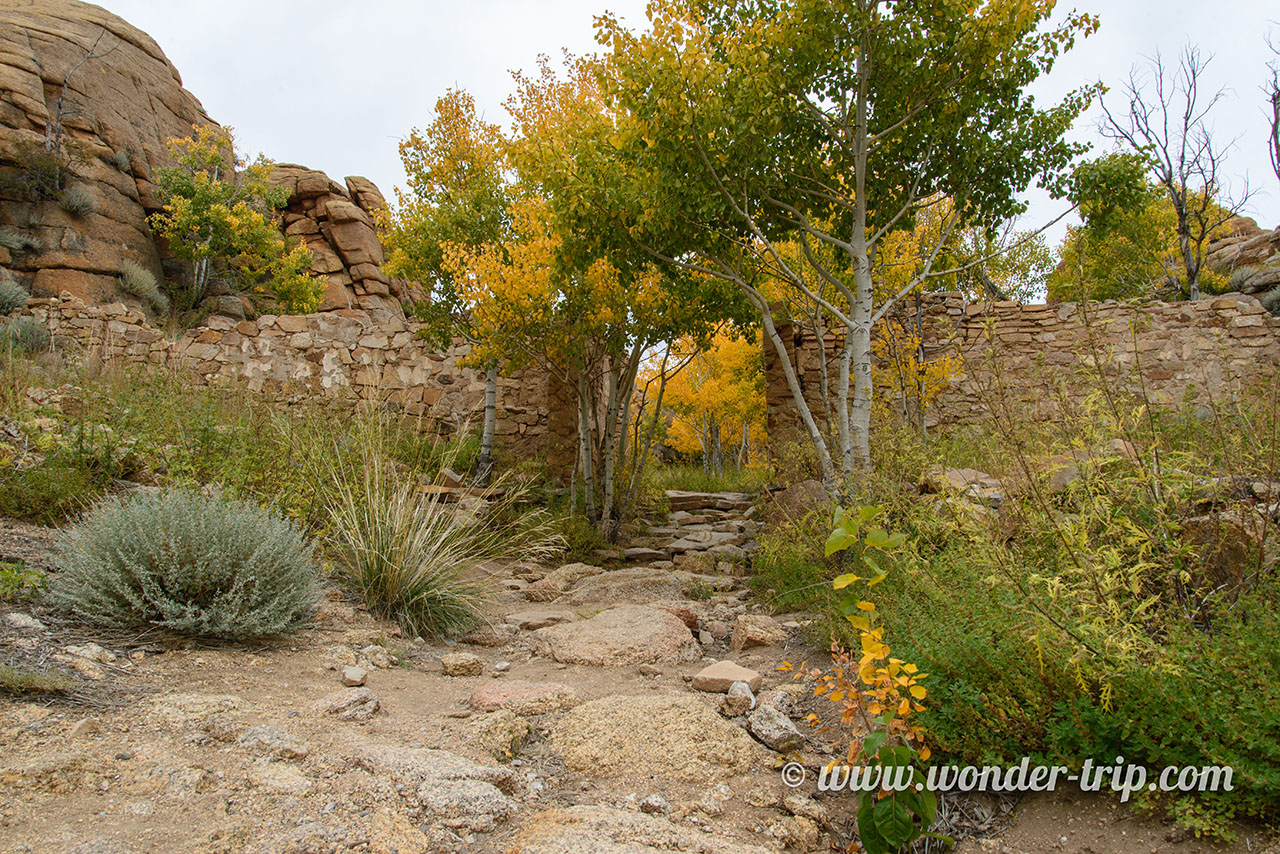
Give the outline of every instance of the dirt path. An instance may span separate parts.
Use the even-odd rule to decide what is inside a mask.
[[[602,852],[689,851],[707,854],[831,850],[832,839],[849,838],[852,799],[784,787],[774,766],[778,755],[760,742],[790,738],[777,720],[763,722],[693,678],[713,660],[730,659],[762,676],[755,698],[800,715],[805,700],[780,691],[779,661],[817,656],[800,644],[795,625],[754,614],[740,579],[704,546],[686,559],[613,570],[576,565],[551,570],[521,565],[492,568],[497,593],[491,628],[453,646],[407,639],[333,592],[309,628],[280,645],[255,649],[165,648],[66,635],[50,615],[28,609],[43,627],[7,616],[0,623],[0,650],[8,661],[39,653],[74,660],[87,697],[102,707],[0,701],[0,852],[398,852]],[[1195,840],[1173,841],[1166,827],[1137,820],[1111,802],[1060,794],[1025,800],[1004,820],[992,803],[987,822],[1007,829],[991,838],[962,842],[960,852],[1198,853],[1211,850]],[[48,543],[41,533],[0,525],[0,553],[22,541],[33,558]],[[1243,837],[1229,852],[1258,851],[1257,840]]]

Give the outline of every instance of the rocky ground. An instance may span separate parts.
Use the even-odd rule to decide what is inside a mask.
[[[822,746],[793,723],[813,708],[808,689],[776,671],[780,661],[821,658],[801,638],[803,616],[759,614],[738,568],[751,549],[754,511],[742,495],[674,495],[671,530],[649,529],[615,569],[577,563],[553,568],[517,564],[488,568],[497,589],[490,626],[452,645],[406,638],[333,590],[310,628],[275,646],[212,648],[160,638],[89,634],[32,605],[0,619],[0,662],[43,662],[73,675],[71,702],[0,701],[0,852],[384,852],[464,851],[540,853],[677,851],[707,854],[834,850],[851,837],[852,798],[784,787],[777,770],[784,754],[816,767]],[[1064,792],[1015,803],[976,798],[948,805],[950,826],[981,837],[961,842],[962,852],[1200,852],[1209,848],[1103,800]],[[49,532],[0,519],[0,556],[47,565]],[[1257,850],[1261,843],[1247,832],[1231,851]]]

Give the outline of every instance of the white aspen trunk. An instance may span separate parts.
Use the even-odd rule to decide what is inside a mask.
[[[616,466],[615,458],[617,435],[616,431],[619,402],[619,386],[618,379],[614,371],[610,370],[607,377],[607,392],[606,411],[603,440],[603,464],[601,514],[602,529],[608,530],[613,517],[614,481]]]
[[[587,390],[587,381],[585,367],[580,367],[578,375],[579,429],[579,446],[582,463],[584,494],[584,506],[587,517],[593,521],[597,519],[595,500],[594,451],[591,433],[591,419],[589,409],[590,405]]]
[[[480,453],[476,480],[479,486],[487,486],[490,481],[493,468],[492,461],[496,423],[496,399],[498,379],[498,371],[496,367],[490,367],[486,372],[483,422]]]
[[[851,437],[855,464],[864,469],[870,468],[870,432],[872,391],[871,360],[871,327],[874,299],[871,261],[875,246],[868,246],[867,233],[868,202],[866,188],[869,148],[867,76],[869,72],[868,45],[863,41],[857,63],[861,83],[855,99],[854,143],[855,155],[855,191],[852,233],[850,237],[851,257],[855,283],[855,296],[849,317],[850,322],[849,337],[853,391],[850,420]]]
[[[837,421],[842,474],[846,477],[852,473],[854,468],[854,445],[853,447],[849,397],[851,364],[854,347],[854,336],[846,332],[844,345],[842,349],[839,367],[837,394]]]
[[[836,484],[836,474],[828,446],[814,419],[784,345],[774,323],[767,303],[761,297],[756,306],[761,310],[761,315],[766,335],[777,353],[782,370],[794,403],[818,456],[824,482],[830,492]]]

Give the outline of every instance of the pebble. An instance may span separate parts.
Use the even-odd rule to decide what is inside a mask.
[[[368,671],[363,668],[351,665],[343,667],[341,679],[343,685],[349,687],[359,687],[365,685],[368,673]]]

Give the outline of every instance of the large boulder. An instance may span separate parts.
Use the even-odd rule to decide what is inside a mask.
[[[767,767],[767,753],[740,728],[722,717],[709,703],[692,694],[674,694],[665,696],[614,695],[583,704],[564,715],[552,729],[551,741],[570,769],[605,778],[654,775],[696,782],[707,782]]]
[[[599,613],[590,619],[560,624],[537,630],[533,635],[535,646],[539,653],[562,663],[602,666],[619,666],[695,660],[699,654],[699,648],[689,629],[680,618],[664,610],[634,605],[622,605]]]
[[[1231,289],[1248,294],[1261,294],[1280,288],[1280,228],[1273,231],[1260,228],[1254,220],[1248,217],[1235,217],[1229,224],[1225,235],[1209,243],[1206,253],[1206,264],[1215,271],[1231,277]]]

